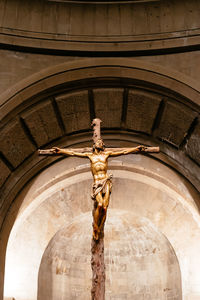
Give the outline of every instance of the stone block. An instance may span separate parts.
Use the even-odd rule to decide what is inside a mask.
[[[150,134],[151,133],[154,122],[158,109],[161,99],[161,97],[152,95],[152,94],[144,92],[142,92],[134,90],[129,90],[128,99],[126,124],[129,129]]]
[[[27,136],[18,120],[15,121],[11,123],[3,129],[2,130],[0,134],[0,150],[9,162],[15,167],[16,167],[24,161],[28,156],[34,152],[35,148]]]
[[[69,93],[71,94],[66,94],[56,97],[56,101],[63,121],[65,127],[66,133],[76,132],[77,131],[89,129],[91,120],[90,119],[89,103],[88,96],[88,91],[79,91],[81,92]]]
[[[195,128],[193,132],[186,145],[186,153],[199,164],[200,164],[200,120],[198,124]]]
[[[0,161],[0,188],[4,183],[6,179],[7,179],[11,172],[10,170],[5,163],[1,160]]]
[[[102,127],[120,127],[121,123],[122,110],[123,98],[123,89],[113,88],[105,88],[99,89],[101,88],[97,89],[94,89],[93,92],[94,97],[95,113],[96,117],[100,118],[102,121]]]
[[[22,116],[26,124],[29,129],[31,134],[38,146],[41,146],[61,136],[62,132],[57,120],[51,101],[47,100],[37,105],[32,109],[31,109],[24,114]]]
[[[163,140],[168,142],[176,146],[179,146],[184,139],[187,134],[190,127],[193,121],[197,114],[189,108],[184,106],[179,103],[175,103],[170,101],[168,101],[165,106],[160,124],[160,125],[157,131],[157,136]]]

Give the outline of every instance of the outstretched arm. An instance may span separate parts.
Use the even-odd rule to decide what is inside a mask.
[[[79,149],[63,149],[56,147],[51,148],[53,149],[42,150],[38,150],[39,154],[42,155],[50,155],[54,154],[63,155],[67,155],[81,157],[89,157],[91,153],[89,152],[84,152],[84,150],[88,150],[87,148],[85,149],[80,149],[80,153],[78,150]]]
[[[121,148],[115,150],[114,148],[110,151],[106,151],[109,155],[110,156],[117,156],[124,155],[132,153],[134,154],[135,153],[156,153],[160,151],[159,147],[148,147],[141,145],[136,147],[130,148],[123,148],[119,149]]]

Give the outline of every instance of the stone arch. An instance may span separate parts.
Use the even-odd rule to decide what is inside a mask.
[[[200,105],[199,95],[200,87],[196,81],[178,72],[170,70],[170,71],[163,67],[140,61],[124,58],[95,58],[90,60],[85,59],[70,63],[69,62],[52,67],[47,68],[23,80],[2,94],[0,98],[2,108],[1,116],[3,117],[20,104],[30,98],[51,88],[54,88],[68,82],[77,81],[84,79],[112,77],[125,78],[131,78],[137,81],[145,82],[181,95],[195,104]]]
[[[124,141],[131,143],[144,143],[150,145],[160,144],[162,152],[158,159],[176,169],[198,189],[199,185],[198,173],[199,155],[193,148],[199,149],[199,145],[196,141],[199,134],[199,87],[197,83],[175,72],[170,72],[162,68],[137,61],[126,59],[117,59],[103,58],[105,59],[82,60],[69,64],[60,65],[53,68],[49,68],[27,79],[4,93],[1,97],[1,107],[0,111],[2,118],[1,146],[2,186],[2,192],[1,207],[3,215],[2,221],[3,225],[2,230],[3,248],[1,253],[5,253],[7,238],[20,206],[20,202],[16,204],[14,213],[7,218],[7,212],[20,190],[24,188],[28,181],[43,169],[57,160],[53,158],[42,159],[37,156],[38,141],[32,131],[30,116],[34,119],[34,111],[46,111],[51,112],[58,130],[41,145],[50,146],[59,144],[64,146],[77,145],[87,145],[90,139],[88,134],[91,118],[97,113],[91,105],[91,101],[100,101],[94,99],[94,93],[97,97],[106,96],[118,97],[122,103],[121,113],[117,116],[118,125],[108,125],[104,133],[106,138],[113,146],[117,145],[122,136]],[[77,98],[86,99],[85,102],[89,103],[87,119],[88,127],[75,129],[67,133],[62,116],[59,116],[58,103],[62,103],[63,99],[70,99],[76,102]],[[158,103],[152,118],[152,128],[157,130],[156,134],[149,133],[134,125],[124,126],[124,115],[128,110],[128,103],[141,103],[145,98],[144,111],[149,112],[146,104],[150,101]],[[177,117],[184,128],[176,127],[176,136],[172,138],[166,130],[168,126],[173,127],[176,123]],[[18,157],[12,159],[12,154],[6,151],[6,145],[16,145]],[[136,119],[141,121],[141,116],[137,114]],[[168,122],[171,112],[173,116],[172,120]],[[128,98],[126,94],[127,90],[132,97]],[[134,98],[135,92],[138,96],[139,101]],[[1,263],[3,269],[4,257]],[[51,130],[53,122],[50,126]],[[22,147],[25,143],[26,147]]]

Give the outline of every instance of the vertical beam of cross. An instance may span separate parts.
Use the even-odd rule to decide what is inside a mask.
[[[104,252],[104,228],[102,228],[98,241],[93,238],[92,237],[91,246],[91,257],[92,279],[92,283],[91,296],[92,300],[104,300],[105,298],[105,280],[106,276],[105,273]],[[93,133],[93,139],[94,143],[101,139],[101,128],[100,126],[102,121],[97,118],[92,121]]]
[[[93,128],[93,140],[95,144],[96,142],[96,141],[101,139],[101,128],[100,126],[102,121],[98,118],[94,119],[93,118],[92,124],[91,124]]]

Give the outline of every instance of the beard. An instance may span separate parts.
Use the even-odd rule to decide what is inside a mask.
[[[95,147],[97,146],[94,147],[99,151],[103,151],[104,150],[104,146]]]

